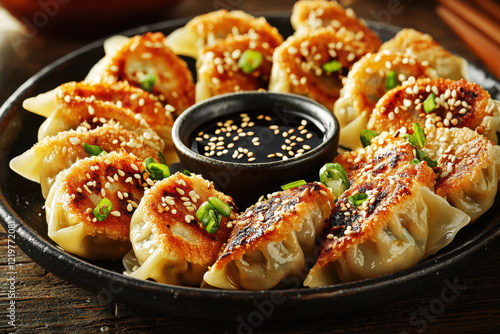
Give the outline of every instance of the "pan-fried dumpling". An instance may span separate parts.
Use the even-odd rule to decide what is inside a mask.
[[[475,221],[492,206],[497,193],[500,176],[500,146],[494,145],[486,138],[467,128],[438,128],[432,139],[428,139],[425,149],[429,151],[429,156],[439,164],[434,169],[437,174],[435,192],[446,199],[451,205],[463,211],[471,217],[471,221]]]
[[[174,121],[172,115],[173,107],[170,107],[167,111],[155,96],[139,88],[131,86],[126,82],[121,81],[112,84],[102,83],[72,82],[63,84],[55,89],[35,97],[29,98],[23,101],[23,107],[30,111],[45,117],[49,117],[56,108],[69,102],[73,99],[85,101],[91,101],[96,100],[110,102],[121,108],[123,107],[141,115],[144,119],[151,127],[168,145],[172,146],[171,132]]]
[[[133,249],[123,260],[127,275],[140,279],[152,279],[161,283],[181,285],[199,286],[208,267],[214,263],[220,250],[230,234],[230,220],[235,218],[236,212],[231,213],[230,217],[226,218],[222,217],[218,230],[211,234],[196,217],[196,212],[201,205],[211,197],[217,197],[235,210],[234,204],[231,198],[215,190],[212,183],[197,175],[187,176],[181,173],[177,173],[159,182],[147,192],[135,212],[131,222],[130,239],[132,243]]]
[[[247,35],[242,36],[231,36],[218,42],[212,46],[207,47],[202,51],[200,56],[197,61],[198,72],[196,87],[196,102],[213,96],[231,92],[267,89],[269,82],[272,64],[272,57],[274,49],[267,44],[262,44],[258,43]]]
[[[156,158],[163,148],[163,144],[160,140],[147,139],[142,135],[136,133],[125,129],[118,125],[107,125],[107,124],[92,130],[82,131],[80,127],[77,131],[73,130],[62,132],[54,136],[47,137],[33,146],[33,147],[21,155],[11,160],[10,165],[11,169],[29,180],[40,183],[43,197],[46,198],[49,191],[54,182],[58,173],[74,164],[77,160],[89,157],[83,146],[85,144],[97,146],[107,152],[124,150],[129,153],[133,154],[143,160],[151,156]]]
[[[395,54],[387,51],[377,53],[367,54],[354,64],[346,79],[339,98],[334,105],[334,113],[341,127],[339,144],[346,148],[355,149],[362,146],[359,136],[362,130],[366,129],[367,123],[373,109],[381,97],[389,90],[394,88],[410,78],[437,77],[436,72],[428,66],[424,66],[416,59],[408,55],[404,55],[399,53]]]
[[[165,36],[160,33],[149,33],[128,38],[121,36],[112,37],[105,45],[106,56],[94,66],[86,77],[86,81],[101,83],[113,83],[119,81],[127,81],[132,85],[139,87],[157,97],[162,104],[178,115],[194,103],[194,85],[192,75],[185,62],[176,55],[165,45]]]
[[[361,41],[353,40],[349,34],[341,34],[327,28],[321,28],[317,30],[294,34],[287,39],[283,44],[276,48],[273,57],[273,62],[269,90],[275,92],[287,92],[307,96],[322,104],[331,110],[339,96],[339,92],[343,85],[342,81],[355,62],[367,53],[375,51]]]
[[[230,11],[224,10],[219,10],[195,17],[184,26],[171,33],[166,40],[166,44],[177,54],[188,56],[196,58],[205,47],[213,45],[220,40],[232,36],[246,35],[252,39],[258,44],[268,47],[274,48],[281,44],[283,40],[277,29],[271,26],[264,17],[257,18],[249,14],[239,10]]]
[[[130,222],[133,213],[144,193],[145,189],[154,183],[148,176],[142,161],[129,154],[112,152],[105,155],[96,156],[79,160],[74,165],[58,174],[46,200],[45,208],[48,225],[48,236],[65,250],[73,254],[89,259],[121,259],[132,247],[129,240]]]
[[[302,0],[296,2],[293,7],[291,18],[291,23],[295,30],[299,31],[308,30],[313,30],[324,27],[327,27],[336,31],[351,33],[353,39],[359,40],[369,45],[369,49],[377,50],[382,43],[376,33],[369,28],[363,20],[358,18],[352,8],[344,8],[335,1],[316,0],[312,1],[306,1]]]
[[[413,29],[406,28],[398,32],[394,38],[382,44],[379,51],[387,50],[393,53],[401,52],[412,56],[421,62],[428,65],[436,70],[439,77],[455,80],[464,79],[468,80],[468,64],[466,60],[452,54],[440,46],[430,35],[421,33]]]
[[[290,285],[305,275],[308,267],[314,259],[316,247],[316,238],[321,235],[325,220],[330,216],[334,201],[334,197],[326,187],[319,183],[311,183],[273,194],[267,200],[259,202],[248,209],[233,223],[235,227],[225,247],[219,256],[218,260],[204,276],[204,281],[211,286],[227,289],[261,290]]]
[[[337,161],[350,161],[351,167],[346,166],[346,171],[350,170],[350,188],[339,197],[328,223],[318,259],[303,284],[311,288],[384,275],[408,268],[416,264],[425,257],[436,252],[451,242],[457,232],[469,222],[470,218],[459,210],[451,206],[442,198],[433,193],[435,175],[433,171],[425,162],[413,164],[406,157],[408,152],[403,151],[399,156],[397,146],[407,151],[403,142],[392,149],[383,143],[389,138],[387,133],[371,140],[377,145],[349,153],[349,157]],[[358,161],[352,159],[358,152]],[[392,156],[386,155],[388,148]]]
[[[47,137],[55,135],[61,132],[66,131],[80,127],[80,131],[89,130],[105,124],[114,125],[118,123],[124,128],[130,131],[133,131],[141,135],[146,139],[151,139],[163,142],[144,119],[138,114],[136,114],[128,109],[121,108],[112,103],[96,100],[89,101],[78,99],[70,99],[55,109],[48,118],[41,125],[38,132],[38,140],[40,141]]]
[[[390,91],[380,99],[372,113],[367,126],[368,128],[377,132],[388,131],[396,131],[403,127],[407,129],[408,133],[412,132],[411,124],[417,122],[432,135],[432,130],[442,127],[466,127],[476,131],[496,143],[497,139],[496,131],[500,122],[500,112],[498,106],[491,98],[489,93],[484,90],[477,84],[463,80],[455,81],[448,79],[435,79],[425,78],[412,82],[408,82]]]

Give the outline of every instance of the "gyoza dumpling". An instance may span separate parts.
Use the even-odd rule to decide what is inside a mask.
[[[204,281],[212,286],[225,289],[260,290],[292,285],[306,274],[308,265],[314,260],[316,245],[316,238],[321,235],[325,220],[330,216],[334,202],[333,196],[327,188],[319,183],[311,183],[273,194],[269,199],[259,202],[248,209],[233,223],[234,227],[231,236],[216,262],[204,276]]]
[[[140,114],[151,127],[168,145],[172,146],[171,131],[174,122],[172,115],[173,107],[170,107],[167,111],[155,96],[139,88],[131,86],[126,82],[121,81],[112,84],[102,83],[73,82],[65,83],[55,89],[35,97],[29,98],[23,101],[23,107],[30,111],[45,117],[49,117],[53,111],[62,105],[69,103],[71,99],[86,101],[91,101],[96,100],[114,103],[117,107],[129,109],[135,113]]]
[[[58,174],[55,182],[50,191],[45,204],[48,227],[48,236],[65,250],[73,254],[89,259],[120,259],[132,248],[129,240],[130,222],[133,213],[141,199],[146,188],[153,184],[146,171],[142,161],[129,154],[112,152],[107,154],[79,160],[74,165]]]
[[[403,29],[398,32],[394,38],[382,44],[379,51],[387,50],[393,53],[401,52],[412,56],[424,64],[428,65],[437,71],[439,77],[457,80],[464,78],[468,80],[468,64],[466,60],[452,54],[440,46],[430,35],[419,32],[413,29]]]
[[[500,146],[494,145],[486,138],[467,128],[439,128],[425,146],[425,149],[429,151],[429,156],[439,164],[434,169],[437,174],[435,192],[446,199],[450,204],[468,214],[473,222],[493,205],[497,193],[500,176]]]
[[[500,112],[498,106],[491,98],[490,94],[484,90],[477,84],[463,80],[455,81],[448,79],[433,79],[425,78],[412,82],[408,82],[390,91],[380,99],[372,113],[367,126],[368,128],[377,132],[388,131],[396,131],[403,127],[407,129],[408,133],[412,132],[411,124],[417,122],[431,135],[434,129],[442,127],[466,127],[476,131],[496,143],[497,139],[496,131],[500,122]]]
[[[55,135],[61,132],[81,127],[81,131],[92,129],[105,124],[109,124],[113,125],[118,123],[124,128],[142,135],[146,139],[151,139],[163,142],[144,119],[138,114],[136,114],[128,109],[121,108],[112,103],[96,100],[89,101],[78,99],[68,99],[65,103],[57,107],[47,119],[41,125],[38,132],[38,140],[40,141],[47,137]]]
[[[352,35],[353,39],[361,41],[368,45],[370,49],[377,50],[382,43],[376,33],[369,28],[363,20],[359,19],[351,8],[344,8],[335,1],[318,0],[310,1],[301,0],[296,2],[293,7],[291,18],[291,23],[295,30],[299,31],[308,30],[313,30],[324,27],[327,27],[336,31],[346,32]]]
[[[209,97],[226,93],[241,91],[257,90],[261,88],[267,89],[271,72],[272,62],[272,57],[274,49],[267,44],[262,44],[256,41],[247,35],[242,36],[231,36],[218,42],[212,46],[206,47],[202,52],[197,62],[198,72],[196,87],[196,101],[200,101]]]
[[[128,38],[121,36],[112,37],[105,45],[106,56],[94,66],[86,77],[86,81],[101,83],[113,83],[119,81],[125,81],[155,95],[166,108],[178,115],[194,103],[194,86],[192,75],[185,62],[176,55],[165,45],[165,36],[160,33],[149,33]]]
[[[234,204],[231,198],[215,190],[212,183],[197,175],[187,176],[181,173],[177,173],[159,182],[146,193],[133,216],[131,224],[130,237],[133,249],[123,260],[126,270],[125,274],[140,279],[153,279],[158,282],[179,285],[199,286],[208,267],[214,263],[220,250],[230,234],[229,221],[235,217],[236,212],[231,213],[230,217],[222,219],[216,232],[209,233],[196,216],[197,209],[211,197],[217,197],[235,210]]]
[[[437,78],[436,72],[428,66],[424,66],[417,60],[411,56],[398,53],[391,53],[387,51],[377,53],[367,54],[354,64],[345,81],[339,97],[334,106],[334,113],[341,127],[339,144],[346,148],[355,149],[362,146],[359,136],[362,130],[366,129],[368,120],[374,107],[381,97],[389,90],[394,88],[411,77],[418,79],[424,77]]]
[[[319,258],[304,282],[304,286],[315,287],[380,276],[408,268],[416,264],[425,257],[436,252],[451,242],[458,231],[469,222],[470,218],[459,210],[449,205],[445,200],[433,193],[435,175],[433,171],[425,162],[414,164],[404,157],[408,154],[403,153],[401,162],[396,147],[401,147],[406,151],[404,142],[395,146],[392,157],[384,155],[390,147],[383,143],[388,140],[388,133],[372,139],[372,146],[350,153],[351,165],[360,167],[364,171],[357,171],[353,168],[350,188],[339,197],[328,223],[321,248]],[[352,161],[352,156],[358,153],[358,161]]]
[[[342,87],[342,79],[346,76],[352,65],[366,53],[375,51],[361,41],[353,40],[349,34],[341,34],[327,28],[321,28],[314,31],[309,31],[292,35],[281,45],[275,49],[269,90],[275,92],[288,92],[310,97],[332,110],[335,102],[339,96],[339,92]]]
[[[219,10],[195,17],[184,26],[171,33],[166,39],[166,43],[175,53],[196,58],[205,47],[213,45],[220,40],[230,36],[247,35],[257,43],[267,47],[275,48],[283,42],[283,38],[279,33],[277,29],[271,26],[264,17],[257,18],[249,14],[239,10],[230,11],[224,10]]]
[[[54,136],[46,137],[23,154],[11,160],[10,164],[10,168],[24,177],[32,181],[40,183],[43,197],[46,198],[49,191],[54,182],[58,173],[74,164],[77,160],[89,157],[83,146],[85,144],[97,146],[107,152],[124,150],[129,153],[131,153],[143,160],[151,156],[156,158],[159,153],[163,151],[163,142],[159,140],[147,139],[143,136],[132,131],[127,130],[116,124],[112,125],[106,124],[93,130],[83,131],[80,127],[78,131],[72,130],[62,132]]]

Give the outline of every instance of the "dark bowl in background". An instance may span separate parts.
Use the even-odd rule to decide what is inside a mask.
[[[216,188],[232,197],[239,208],[243,209],[254,203],[263,195],[281,190],[280,185],[304,178],[308,182],[318,180],[319,169],[326,163],[332,161],[337,152],[339,136],[339,125],[332,112],[311,99],[297,95],[265,92],[241,92],[221,95],[199,102],[181,114],[175,123],[172,132],[173,141],[182,164],[186,169],[214,182]],[[211,120],[237,112],[241,113],[258,111],[267,112],[280,110],[295,111],[309,116],[324,133],[323,142],[319,145],[301,156],[282,161],[259,163],[239,163],[222,161],[196,153],[190,148],[194,131]]]
[[[0,4],[13,16],[26,26],[29,33],[45,32],[58,35],[69,36],[76,34],[80,36],[97,35],[103,36],[107,34],[136,26],[140,24],[149,23],[162,19],[166,16],[167,11],[177,5],[182,0],[55,0],[51,1],[29,0],[0,0]]]

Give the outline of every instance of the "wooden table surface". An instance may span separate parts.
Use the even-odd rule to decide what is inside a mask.
[[[37,333],[51,332],[64,333],[220,333],[237,333],[239,328],[241,333],[408,333],[500,333],[500,249],[494,250],[488,257],[451,280],[461,288],[453,301],[445,304],[439,302],[443,297],[446,282],[436,282],[436,287],[420,295],[379,308],[337,317],[328,316],[305,320],[267,320],[256,328],[242,327],[238,321],[203,321],[177,317],[158,313],[131,305],[106,301],[94,294],[72,285],[51,274],[27,257],[19,248],[15,248],[16,262],[16,327],[8,325],[9,287],[7,257],[7,236],[4,230],[0,230],[0,332]],[[58,58],[100,36],[87,36],[83,38],[62,38],[39,33],[28,36],[26,30],[0,7],[0,104],[32,75]],[[358,15],[368,19],[401,26],[411,27],[430,34],[446,48],[458,53],[479,64],[479,60],[467,48],[436,16],[433,1],[390,0],[376,1],[351,0],[342,3],[352,6]],[[196,15],[222,7],[242,9],[251,12],[289,12],[293,1],[237,0],[224,0],[204,1],[186,0],[174,9],[163,15],[165,19]]]

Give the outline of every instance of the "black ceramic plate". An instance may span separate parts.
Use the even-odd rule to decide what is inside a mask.
[[[424,291],[472,265],[497,247],[500,242],[500,195],[496,200],[492,208],[474,224],[460,231],[452,243],[436,255],[409,269],[379,278],[321,288],[308,289],[304,288],[256,292],[213,290],[172,286],[134,279],[121,274],[122,269],[120,261],[87,261],[62,251],[48,237],[42,198],[39,185],[24,179],[9,169],[8,163],[11,159],[29,149],[36,141],[37,130],[43,119],[24,110],[21,105],[24,99],[49,90],[65,82],[82,80],[92,65],[103,56],[102,39],[62,58],[44,69],[29,80],[10,97],[0,110],[0,208],[1,222],[6,230],[14,228],[15,241],[27,255],[51,272],[72,283],[102,296],[182,316],[205,318],[234,318],[239,315],[245,318],[254,312],[281,317],[292,317],[339,313],[369,308],[405,298]],[[471,65],[470,72],[471,80],[479,83],[492,94],[493,98],[500,99],[500,83],[478,67]],[[176,20],[138,28],[124,33],[128,36],[151,31],[160,31],[166,34],[185,24],[187,20]],[[278,28],[285,37],[292,33],[288,16],[268,16],[269,22]],[[398,29],[394,27],[382,26],[372,23],[372,28],[376,30],[384,41],[390,38]],[[192,69],[195,62],[189,61]]]

